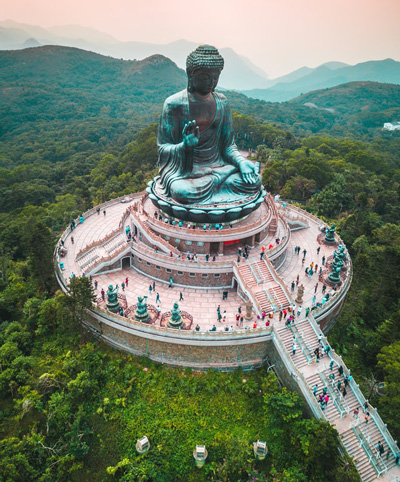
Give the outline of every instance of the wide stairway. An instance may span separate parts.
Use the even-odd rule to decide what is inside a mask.
[[[331,423],[338,431],[343,444],[349,455],[353,457],[358,471],[363,482],[380,481],[395,481],[400,472],[399,468],[395,463],[395,454],[398,447],[373,407],[369,407],[370,416],[365,424],[365,415],[362,410],[365,399],[353,378],[346,388],[347,393],[343,397],[344,377],[349,374],[345,368],[342,377],[339,373],[339,366],[345,367],[340,357],[330,350],[327,355],[324,350],[328,342],[321,332],[314,319],[307,318],[297,320],[289,326],[285,325],[285,320],[275,322],[275,331],[290,358],[307,383],[311,393],[316,385],[318,386],[315,398],[318,404],[320,394],[326,394],[330,397],[328,403],[324,408],[319,405],[321,416]],[[380,440],[384,444],[385,451],[382,457],[378,453],[376,446]],[[313,352],[319,345],[322,356],[318,363]],[[292,347],[295,342],[297,347],[294,355]],[[358,418],[352,411],[359,409]],[[339,391],[337,382],[341,383]]]
[[[288,308],[291,304],[291,300],[283,285],[279,280],[274,268],[268,259],[258,261],[249,261],[245,262],[240,265],[235,264],[234,269],[235,273],[241,281],[258,308],[260,312],[264,311],[268,313],[272,311],[275,312]]]

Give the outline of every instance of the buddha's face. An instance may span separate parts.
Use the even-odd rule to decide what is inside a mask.
[[[202,95],[206,95],[213,92],[218,83],[219,77],[222,70],[217,68],[212,69],[206,68],[201,68],[194,71],[192,75],[192,87],[193,91]]]

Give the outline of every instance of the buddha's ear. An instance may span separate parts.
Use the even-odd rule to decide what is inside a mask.
[[[192,76],[188,74],[188,84],[187,88],[188,92],[192,93],[193,91]]]

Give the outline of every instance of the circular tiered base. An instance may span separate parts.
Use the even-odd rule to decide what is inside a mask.
[[[234,202],[186,205],[180,204],[169,197],[163,196],[160,192],[159,179],[157,176],[154,181],[150,181],[146,190],[151,200],[156,208],[162,211],[165,215],[173,217],[179,220],[197,223],[229,223],[245,217],[260,207],[264,200],[266,193],[263,187],[256,195],[240,198]]]

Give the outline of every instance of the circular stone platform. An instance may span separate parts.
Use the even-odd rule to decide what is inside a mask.
[[[155,217],[155,209],[146,192],[110,201],[100,207],[99,215],[96,207],[84,214],[84,221],[71,232],[69,228],[62,235],[66,252],[62,258],[56,250],[55,261],[57,277],[62,289],[66,292],[71,274],[91,276],[97,287],[98,302],[86,324],[87,329],[114,346],[164,362],[186,366],[253,367],[263,362],[275,323],[279,323],[279,311],[295,306],[296,289],[292,291],[292,282],[298,278],[305,288],[303,308],[314,308],[312,312],[320,326],[327,329],[341,308],[351,280],[351,260],[342,274],[342,284],[336,292],[328,285],[329,301],[323,302],[322,284],[315,273],[311,278],[305,274],[305,268],[312,262],[321,266],[322,256],[326,260],[332,256],[335,248],[317,243],[321,221],[295,206],[276,204],[269,194],[258,209],[245,218],[217,229],[216,224],[198,225],[193,230],[193,223],[172,224],[174,218]],[[111,285],[121,284],[126,283],[125,290],[119,293],[124,300],[124,316],[107,312],[100,296],[101,289]],[[134,320],[132,310],[138,296],[148,295],[148,306],[153,308],[150,323],[140,323]],[[166,321],[175,301],[190,321],[183,329],[168,328]],[[253,319],[240,321],[239,306],[245,315],[245,304],[249,299],[253,304]],[[272,315],[269,326],[260,319],[263,311]],[[133,236],[128,242],[126,232],[128,225]],[[300,254],[295,253],[294,246],[301,246]],[[247,245],[248,258],[242,257]],[[303,265],[303,249],[307,253]],[[329,267],[325,263],[323,275]],[[313,306],[312,300],[315,293],[316,299]]]

